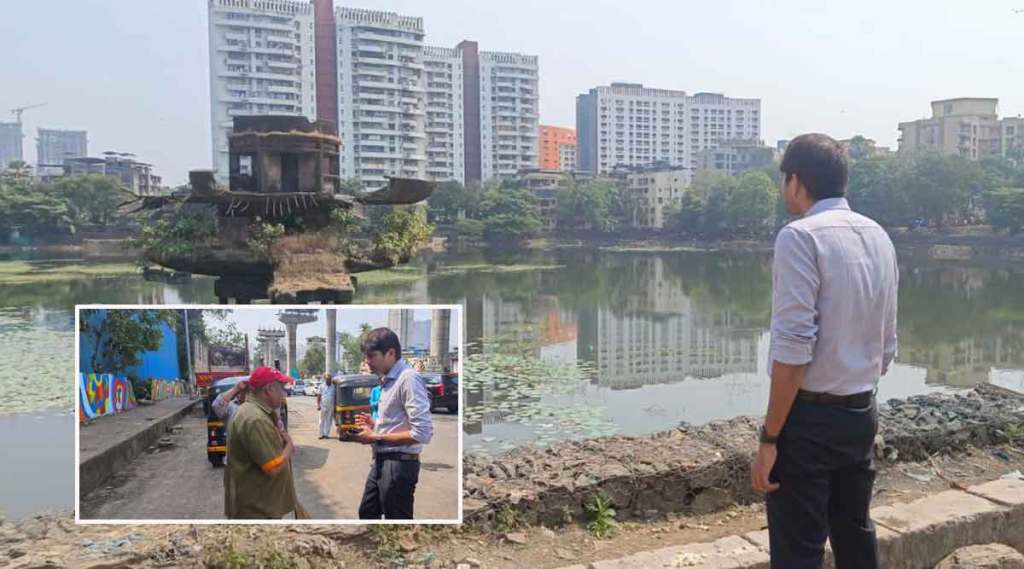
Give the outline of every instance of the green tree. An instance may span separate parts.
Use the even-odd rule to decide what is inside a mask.
[[[739,177],[736,188],[729,194],[726,219],[732,229],[742,233],[757,236],[762,236],[773,227],[775,209],[779,193],[772,180],[762,172],[755,171],[745,173]]]
[[[67,203],[69,211],[76,224],[85,224],[108,225],[117,218],[117,207],[131,196],[123,187],[118,179],[114,177],[95,174],[62,177],[53,184],[53,192]]]
[[[1011,235],[1015,235],[1024,230],[1024,188],[998,188],[987,193],[985,197],[985,205],[987,218],[993,229],[997,231],[1005,230]]]
[[[51,234],[55,230],[74,230],[74,224],[65,202],[57,197],[40,190],[39,186],[30,182],[17,182],[10,185],[6,183],[0,185],[0,212],[4,212],[0,219],[0,229],[4,240],[15,228],[26,235],[40,235]]]
[[[536,200],[530,192],[524,190],[503,187],[499,185],[491,185],[484,189],[480,207],[480,212],[484,225],[484,238],[493,243],[513,243],[522,241],[539,235],[542,225]]]
[[[128,369],[141,363],[141,353],[158,349],[164,339],[160,324],[166,324],[172,328],[176,328],[179,317],[176,310],[138,310],[108,309],[101,317],[98,313],[104,309],[83,309],[80,314],[79,329],[81,337],[92,342],[94,349],[90,364],[91,373],[123,373]]]
[[[848,150],[848,155],[851,161],[857,161],[866,159],[871,157],[873,153],[874,145],[862,135],[856,135],[850,139]]]
[[[433,233],[434,226],[426,222],[419,212],[398,209],[394,209],[383,218],[381,225],[374,226],[373,247],[376,252],[396,263],[409,257],[419,247],[428,241]]]
[[[326,355],[323,345],[317,344],[308,347],[302,360],[299,364],[299,369],[302,376],[307,377],[312,377],[321,375],[325,372]]]
[[[580,184],[570,181],[557,193],[557,222],[559,226],[572,229],[587,229],[603,232],[613,231],[622,225],[625,210],[618,190],[614,184],[605,180],[595,180]]]
[[[428,219],[433,223],[454,223],[464,216],[475,215],[479,199],[479,186],[474,185],[466,186],[456,181],[450,181],[439,184],[428,200]]]
[[[852,208],[885,226],[906,225],[913,219],[911,205],[898,183],[900,176],[900,162],[894,159],[884,158],[873,158],[855,162],[851,165],[847,190],[847,196]]]
[[[245,335],[239,330],[234,322],[225,322],[215,327],[206,327],[205,334],[208,343],[212,346],[230,347],[244,349],[246,345]]]
[[[683,193],[677,206],[673,207],[671,211],[666,214],[666,227],[673,232],[692,235],[699,233],[701,228],[702,216],[705,204],[697,194],[693,191],[688,190]]]
[[[961,156],[948,156],[935,153],[925,153],[910,157],[906,168],[900,168],[896,191],[904,192],[914,214],[940,226],[967,219],[967,208],[970,203],[972,192],[981,185],[980,172],[976,164]]]

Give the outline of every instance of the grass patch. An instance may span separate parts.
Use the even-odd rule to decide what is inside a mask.
[[[518,511],[508,505],[503,505],[498,511],[495,516],[496,524],[496,528],[498,532],[505,533],[512,531],[520,527],[522,524]]]
[[[401,526],[393,525],[378,524],[370,526],[370,532],[375,548],[375,554],[377,558],[383,561],[391,561],[396,560],[402,557],[402,553],[399,538],[400,538]]]
[[[0,285],[16,285],[37,284],[73,280],[84,278],[98,278],[141,274],[138,266],[132,263],[80,263],[76,262],[68,263],[14,261],[0,262]]]
[[[376,286],[385,285],[404,284],[418,281],[426,276],[421,269],[413,267],[397,267],[393,268],[357,273],[354,275],[358,282],[358,286]]]
[[[590,515],[591,519],[587,526],[591,534],[598,539],[606,539],[619,526],[615,519],[616,512],[608,498],[600,494],[595,496],[584,506]]]

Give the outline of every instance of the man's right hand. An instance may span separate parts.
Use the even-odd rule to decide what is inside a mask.
[[[361,413],[355,417],[355,424],[358,428],[362,428],[373,429],[373,422],[370,415],[365,413]]]

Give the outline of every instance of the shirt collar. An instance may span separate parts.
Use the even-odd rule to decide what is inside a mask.
[[[263,401],[259,397],[251,396],[247,399],[247,403],[252,402],[256,406],[262,411],[268,415],[273,415],[273,410]]]
[[[397,378],[409,365],[403,358],[399,358],[388,372],[381,380],[382,384],[386,382]]]
[[[804,217],[818,214],[828,210],[837,209],[849,210],[850,207],[846,198],[844,197],[838,197],[834,198],[828,198],[817,201],[805,214]]]

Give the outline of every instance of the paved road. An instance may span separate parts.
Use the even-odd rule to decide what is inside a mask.
[[[174,446],[141,455],[124,471],[81,500],[82,519],[155,519],[170,520],[223,518],[223,470],[213,468],[205,457],[205,418],[195,413],[182,419],[180,432],[170,435]],[[293,466],[299,499],[314,519],[357,519],[358,506],[370,461],[370,448],[356,443],[342,443],[336,439],[318,440],[318,414],[314,397],[289,397],[289,427],[297,448]],[[415,517],[419,519],[456,519],[458,514],[458,428],[456,416],[440,412],[434,414],[435,437],[422,456],[422,469],[416,495]]]

